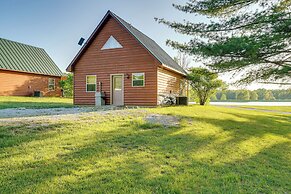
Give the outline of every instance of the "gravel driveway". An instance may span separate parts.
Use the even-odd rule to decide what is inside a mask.
[[[94,107],[88,107],[68,108],[59,108],[39,109],[28,109],[22,108],[18,109],[14,108],[8,109],[0,109],[0,118],[7,118],[32,117],[36,116],[55,115],[69,115],[85,113],[103,111],[113,110],[117,110],[122,109],[114,106],[113,106],[105,106],[100,108]]]
[[[144,117],[144,120],[148,123],[161,125],[166,127],[175,126],[179,126],[180,122],[180,119],[173,116],[158,114],[152,114],[145,109],[131,110],[124,108],[112,106],[105,106],[100,108],[92,107],[68,108],[61,108],[39,109],[23,109],[25,108],[17,109],[6,109],[0,110],[0,126],[15,125],[23,125],[23,124],[31,126],[48,125],[48,123],[53,123],[66,120],[75,121],[81,120],[92,119],[92,116],[98,116],[98,118],[106,117],[123,116],[127,115]]]

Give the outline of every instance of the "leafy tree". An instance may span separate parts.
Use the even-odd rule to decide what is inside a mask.
[[[216,94],[215,94],[211,96],[210,100],[213,101],[217,101],[217,99]]]
[[[222,93],[222,91],[217,91],[216,93],[216,97],[217,99],[221,99]]]
[[[222,94],[221,98],[220,99],[220,100],[225,101],[227,100],[227,98],[226,94]]]
[[[223,81],[222,85],[216,93],[216,97],[217,99],[221,99],[221,96],[224,94],[226,94],[228,87],[228,85],[224,82]]]
[[[189,88],[189,101],[192,102],[198,102],[198,100],[196,92],[191,88]]]
[[[181,43],[168,39],[167,44],[183,52],[193,55],[194,59],[204,61],[212,70],[216,70],[220,72],[226,72],[239,73],[243,74],[238,83],[249,83],[258,80],[275,81],[281,79],[286,82],[290,80],[291,76],[291,14],[290,10],[291,0],[194,0],[190,0],[184,5],[180,5],[174,4],[173,6],[180,11],[192,14],[206,16],[210,21],[200,22],[194,22],[188,21],[182,22],[173,22],[162,19],[155,19],[160,22],[174,29],[176,32],[193,37],[188,43]]]
[[[258,99],[258,95],[256,91],[250,91],[250,100],[257,101]]]
[[[226,93],[227,99],[232,100],[236,100],[237,98],[237,91],[235,90],[227,90]]]
[[[73,74],[69,73],[69,75],[68,73],[66,79],[60,81],[60,84],[63,91],[64,97],[72,97],[73,95]]]
[[[180,66],[186,70],[188,69],[191,62],[191,59],[190,58],[187,54],[180,52],[179,51],[176,57],[174,57],[174,59]]]
[[[250,100],[250,95],[248,90],[241,90],[238,92],[237,99],[240,100]]]
[[[264,95],[264,100],[275,100],[275,96],[274,98],[272,91],[268,90],[267,90]]]
[[[249,92],[249,99],[252,100],[277,100],[286,100],[290,101],[291,99],[291,89],[269,90],[263,89],[262,88],[253,91],[245,90],[227,90],[223,92],[220,90],[216,92],[216,97],[221,100],[223,94],[227,94],[226,95],[227,100],[244,100],[248,99],[247,95],[248,97],[247,91]]]
[[[266,91],[266,89],[264,89],[260,88],[262,89],[257,89],[256,91],[258,95],[258,100],[264,100],[264,96]]]
[[[209,102],[210,97],[214,94],[215,94],[216,90],[223,85],[222,81],[218,79],[218,74],[212,72],[207,69],[203,68],[192,68],[190,69],[187,77],[189,81],[199,100],[199,104],[201,105],[205,105],[208,100]]]
[[[287,89],[289,90],[272,90],[272,92],[275,98],[278,99],[291,99],[291,89]]]
[[[279,97],[281,93],[281,90],[272,90],[273,95],[275,98],[276,99],[280,99],[280,97]]]

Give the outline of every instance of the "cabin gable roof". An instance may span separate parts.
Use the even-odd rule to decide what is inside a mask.
[[[74,66],[93,41],[94,39],[100,31],[107,20],[111,17],[117,21],[119,23],[133,36],[134,36],[137,41],[155,58],[161,63],[161,65],[180,74],[185,75],[187,74],[185,70],[172,59],[158,44],[150,38],[138,30],[118,16],[110,11],[108,11],[99,24],[93,32],[86,42],[75,57],[70,64],[67,69],[67,71],[73,71]]]

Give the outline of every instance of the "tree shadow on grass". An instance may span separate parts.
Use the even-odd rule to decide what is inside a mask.
[[[57,128],[69,126],[69,124],[59,123],[55,123],[57,124],[25,124],[6,126],[0,126],[0,150],[6,148],[17,146],[21,146],[21,144],[29,143],[30,142],[43,140],[47,139],[52,138],[58,134],[54,133]]]
[[[209,117],[207,118],[198,116],[200,115],[192,116],[188,116],[176,114],[175,115],[185,120],[189,120],[195,122],[197,121],[206,123],[211,124],[220,128],[224,130],[224,131],[228,131],[238,135],[238,136],[242,135],[253,136],[257,136],[259,137],[270,133],[276,135],[281,135],[285,137],[291,133],[291,126],[290,122],[291,120],[291,116],[279,114],[273,115],[275,114],[269,115],[255,115],[240,113],[234,113],[223,111],[219,111],[225,115],[230,115],[232,118],[225,119],[221,118],[218,119]],[[233,119],[233,118],[237,118],[241,119],[240,121]],[[173,115],[172,113],[168,115]]]
[[[264,146],[252,153],[246,153],[238,149],[242,143],[255,137],[258,141],[269,134],[286,137],[290,132],[285,124],[281,130],[267,126],[274,124],[278,119],[284,121],[289,118],[279,116],[275,118],[267,118],[263,116],[252,117],[244,114],[232,114],[237,117],[245,117],[244,121],[212,119],[208,118],[179,116],[184,120],[191,120],[208,123],[222,130],[216,135],[203,135],[196,133],[190,124],[184,124],[179,127],[166,127],[133,121],[122,121],[117,128],[109,133],[97,133],[91,137],[91,142],[67,153],[60,153],[57,158],[49,160],[42,160],[28,164],[22,170],[13,172],[0,181],[0,191],[7,192],[57,192],[78,193],[82,192],[109,193],[119,192],[124,193],[177,193],[198,192],[221,193],[225,192],[232,193],[265,193],[269,192],[282,193],[290,193],[290,160],[288,163],[288,150],[289,142],[277,140],[268,146]],[[228,132],[226,141],[220,141],[224,132]],[[237,151],[238,157],[233,157]],[[206,155],[199,156],[205,151]]]

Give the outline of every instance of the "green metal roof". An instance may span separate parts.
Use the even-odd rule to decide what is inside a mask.
[[[45,75],[62,76],[62,72],[54,62],[49,56],[44,49],[24,44],[9,40],[0,38],[0,69],[4,69],[14,71],[26,72],[31,73],[41,74]]]

